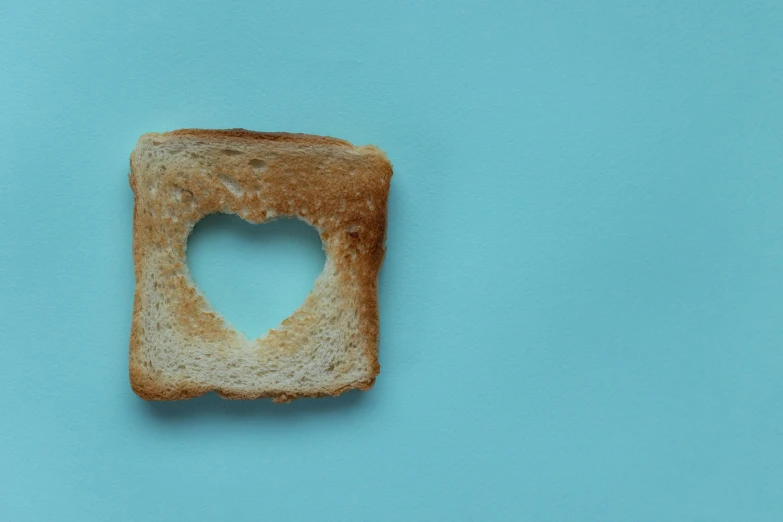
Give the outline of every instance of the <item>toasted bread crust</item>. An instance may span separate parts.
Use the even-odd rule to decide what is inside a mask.
[[[206,129],[180,129],[166,133],[175,136],[191,136],[208,140],[221,140],[225,141],[236,140],[261,141],[286,142],[302,144],[321,145],[341,145],[349,147],[354,147],[351,143],[345,140],[331,137],[297,133],[273,132],[259,132],[238,128],[232,129],[216,130]]]
[[[387,199],[392,169],[384,154],[375,147],[355,147],[346,141],[328,137],[299,134],[253,132],[241,129],[219,130],[185,129],[163,134],[144,135],[131,156],[130,184],[134,194],[133,256],[136,286],[130,344],[130,379],[133,390],[145,400],[175,400],[191,398],[213,390],[226,399],[274,398],[275,402],[287,402],[296,398],[337,395],[351,388],[370,389],[380,369],[377,347],[379,334],[377,278],[385,253]],[[146,350],[142,315],[149,298],[141,284],[149,270],[159,270],[158,277],[171,299],[175,328],[194,339],[209,342],[230,342],[237,335],[211,308],[187,275],[186,242],[193,225],[203,217],[216,212],[234,213],[251,222],[260,223],[279,217],[296,217],[314,226],[319,232],[343,297],[354,305],[360,319],[357,325],[370,370],[361,380],[307,391],[267,389],[250,391],[194,382],[188,379],[166,380],[142,362]],[[150,148],[173,139],[185,150],[194,143],[225,148],[226,159],[217,164],[199,165],[193,160],[193,172],[176,172],[162,164],[160,172],[151,173],[147,160]],[[313,327],[318,301],[310,294],[302,308],[269,333],[263,342],[284,350],[297,350],[297,342]],[[265,142],[266,150],[279,160],[267,165],[259,160],[235,159],[240,152],[230,147]],[[152,255],[167,260],[164,270],[148,260]]]

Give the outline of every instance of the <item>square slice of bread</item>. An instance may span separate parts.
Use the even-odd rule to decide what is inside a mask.
[[[377,277],[384,256],[388,195],[393,170],[384,152],[373,146],[354,146],[343,140],[309,135],[228,130],[185,129],[161,134],[143,134],[131,155],[130,185],[134,193],[133,252],[136,283],[130,344],[130,379],[133,390],[145,400],[182,400],[214,390],[224,398],[245,399],[268,397],[282,403],[300,397],[336,395],[353,388],[370,389],[379,371],[378,354],[379,318],[377,300]],[[308,297],[290,317],[258,339],[248,341],[214,310],[195,284],[188,269],[186,255],[187,239],[195,224],[206,215],[219,212],[236,214],[251,223],[263,223],[283,216],[303,220],[318,230],[326,255],[325,265]]]

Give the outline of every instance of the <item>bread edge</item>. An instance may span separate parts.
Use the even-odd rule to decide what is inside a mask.
[[[322,145],[354,147],[350,142],[338,138],[300,133],[274,132],[267,132],[251,131],[243,128],[221,129],[209,129],[187,128],[166,132],[161,134],[172,136],[187,136],[200,137],[206,139],[230,140],[239,139],[254,141],[268,141],[281,142],[304,143],[315,145]]]
[[[272,399],[273,403],[284,403],[303,398],[316,398],[328,396],[336,397],[347,391],[354,389],[366,391],[374,386],[377,373],[366,380],[358,381],[348,384],[311,393],[302,393],[279,390],[269,390],[257,393],[249,392],[238,392],[219,387],[205,386],[198,386],[194,384],[180,383],[171,390],[166,390],[159,381],[149,376],[146,370],[131,363],[129,372],[132,391],[142,399],[150,401],[170,401],[185,400],[198,397],[214,391],[223,399],[234,400]]]

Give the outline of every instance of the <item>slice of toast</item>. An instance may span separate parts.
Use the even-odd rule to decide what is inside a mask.
[[[133,250],[136,284],[131,334],[129,364],[131,387],[142,398],[152,400],[186,399],[214,390],[224,398],[245,399],[268,397],[282,403],[301,397],[336,395],[353,388],[370,389],[379,371],[377,347],[379,331],[377,277],[385,252],[387,198],[393,169],[384,153],[374,146],[356,147],[343,140],[302,134],[262,133],[241,130],[212,130],[188,129],[160,134],[153,133],[142,135],[130,157],[130,184],[134,193]],[[186,259],[187,239],[195,224],[206,215],[219,212],[233,213],[254,224],[288,216],[300,219],[318,229],[326,255],[325,267],[301,307],[274,329],[256,340],[247,340],[213,309],[191,278]]]

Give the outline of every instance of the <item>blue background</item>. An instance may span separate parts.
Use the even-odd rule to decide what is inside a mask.
[[[398,520],[783,521],[783,9],[777,1],[761,2],[357,2],[55,2],[5,0],[0,7],[0,420],[0,520]],[[396,168],[389,204],[388,254],[380,279],[382,373],[372,391],[278,406],[267,401],[227,403],[212,395],[180,403],[148,404],[133,395],[127,380],[127,354],[134,282],[131,255],[132,194],[127,183],[128,157],[141,133],[185,127],[240,127],[331,135],[384,148]],[[292,311],[306,294],[324,261],[314,230],[291,221],[255,227],[217,216],[196,227],[189,264],[208,297],[241,329],[255,335]]]

